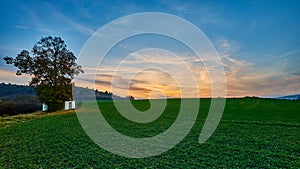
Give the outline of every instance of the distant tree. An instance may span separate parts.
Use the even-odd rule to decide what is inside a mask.
[[[79,65],[75,62],[76,58],[72,52],[68,50],[64,41],[59,37],[53,37],[49,36],[47,37],[42,37],[41,40],[34,45],[32,51],[33,56],[30,56],[29,51],[23,50],[18,54],[16,58],[8,57],[3,58],[7,64],[12,64],[18,68],[16,74],[20,75],[23,73],[31,75],[32,77],[31,82],[30,80],[29,85],[34,87],[40,101],[46,103],[48,106],[48,111],[55,111],[59,109],[63,108],[63,102],[72,98],[72,84],[71,82],[74,76],[84,72]]]
[[[130,100],[134,100],[136,99],[132,96],[128,96],[128,99]]]

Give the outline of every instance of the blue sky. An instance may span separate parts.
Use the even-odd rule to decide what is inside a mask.
[[[274,1],[268,0],[246,1],[135,1],[65,1],[61,0],[47,1],[18,1],[10,0],[0,2],[0,18],[1,22],[0,45],[0,54],[1,60],[5,56],[16,56],[23,49],[30,50],[34,44],[43,36],[59,36],[64,39],[68,47],[77,56],[85,43],[94,32],[106,24],[125,15],[141,12],[161,12],[176,15],[187,20],[202,30],[215,46],[223,62],[226,75],[228,96],[240,96],[251,95],[268,96],[300,93],[300,58],[300,1]],[[0,61],[0,77],[2,82],[8,82],[24,84],[29,80],[29,76],[17,77],[12,76],[15,70],[11,65],[5,65],[3,61]],[[102,88],[110,90],[107,86]],[[145,94],[139,97],[147,97]],[[130,43],[134,44],[134,40]]]

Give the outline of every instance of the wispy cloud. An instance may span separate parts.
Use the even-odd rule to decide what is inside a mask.
[[[0,76],[1,82],[7,83],[20,84],[24,84],[28,85],[28,83],[31,79],[31,77],[30,76],[25,74],[20,76],[17,76],[15,71],[9,70],[5,70],[1,68],[0,69]]]
[[[16,25],[13,27],[21,29],[29,29],[29,27],[28,26],[20,25]]]
[[[267,61],[268,60],[272,60],[286,57],[294,53],[294,51],[287,51],[289,52],[285,52],[283,53],[278,55],[274,55],[266,56]]]
[[[196,59],[189,59],[185,56],[176,57],[169,53],[163,51],[152,49],[141,51],[132,54],[127,58],[121,62],[119,61],[110,61],[99,69],[91,68],[86,69],[97,73],[97,79],[101,79],[101,83],[98,84],[100,89],[112,87],[117,95],[127,95],[129,89],[132,94],[133,92],[135,97],[145,98],[149,97],[154,90],[159,90],[167,96],[170,97],[181,97],[182,93],[185,97],[198,97],[194,95],[200,91],[205,96],[209,95],[203,90],[209,88],[209,82],[204,82],[204,81],[208,79],[206,72],[203,72],[203,66],[195,65],[192,63]],[[108,63],[121,63],[117,65],[111,64]],[[198,87],[197,82],[202,82]],[[139,89],[136,91],[131,91],[134,89]],[[112,86],[108,86],[110,82]],[[183,93],[179,90],[185,91]],[[102,81],[108,81],[105,83]]]
[[[62,14],[58,14],[61,19],[72,26],[74,29],[84,34],[88,35],[92,35],[95,31],[87,26],[79,23],[77,22],[76,22],[70,18],[69,18]]]
[[[245,60],[238,60],[232,57],[237,51],[236,49],[232,48],[232,45],[229,40],[223,39],[219,42],[219,50],[221,50],[221,56],[224,68],[225,68],[227,83],[227,92],[228,96],[236,96],[255,95],[262,96],[273,95],[290,94],[300,92],[296,85],[300,85],[299,78],[286,69],[288,59],[287,59],[289,55],[293,54],[293,51],[286,52],[279,55],[273,55],[266,58],[262,57],[262,61],[268,60],[267,64],[263,66],[255,64]],[[281,59],[280,64],[276,64],[278,59]],[[291,68],[290,64],[288,67]],[[272,60],[272,62],[269,61]]]
[[[59,11],[55,8],[54,8],[52,4],[44,2],[45,6],[49,7],[48,8],[56,17],[57,18],[63,22],[67,23],[70,27],[71,28],[76,30],[84,34],[88,35],[92,35],[95,31],[87,26],[87,25],[82,24],[69,17],[63,13]]]
[[[49,28],[49,23],[48,25],[45,21],[45,19],[43,19],[41,15],[37,14],[38,13],[34,10],[45,10],[43,9],[38,9],[42,6],[38,5],[37,4],[36,8],[32,8],[27,6],[28,5],[20,4],[15,4],[19,6],[22,12],[24,12],[25,17],[31,18],[30,19],[28,23],[24,23],[24,21],[22,20],[18,21],[21,23],[16,25],[13,27],[20,29],[30,29],[41,32],[45,33],[54,32],[53,30]]]
[[[219,37],[214,43],[215,46],[217,50],[220,54],[221,56],[224,55],[229,55],[235,52],[239,51],[240,47],[238,43],[236,41],[227,39],[228,38],[223,37]]]

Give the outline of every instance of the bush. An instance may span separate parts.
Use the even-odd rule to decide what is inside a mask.
[[[10,101],[4,101],[0,103],[0,114],[1,116],[6,115],[16,115],[17,113],[15,109],[15,103]]]
[[[54,102],[49,102],[45,104],[49,107],[48,108],[47,112],[53,112],[58,110],[62,110],[64,107],[64,102],[60,101],[52,101]]]
[[[35,112],[39,110],[41,110],[41,105],[38,100],[36,96],[32,95],[18,95],[18,96],[11,100],[4,100],[1,102],[0,103],[0,114],[1,116],[6,115],[13,115],[30,113]]]

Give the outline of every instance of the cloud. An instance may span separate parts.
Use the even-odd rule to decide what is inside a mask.
[[[300,71],[298,64],[293,63],[299,63],[295,59],[300,57],[293,56],[295,52],[290,51],[277,55],[261,56],[263,57],[255,56],[260,58],[261,62],[254,63],[244,60],[236,59],[235,56],[240,56],[239,50],[240,48],[238,43],[234,41],[221,37],[214,43],[219,52],[226,75],[227,85],[227,96],[231,97],[236,96],[256,95],[260,96],[288,94],[291,93],[300,92],[296,84],[300,85],[300,81],[294,73]]]
[[[67,23],[74,29],[84,34],[88,35],[92,35],[95,31],[87,26],[79,23],[77,22],[76,22],[70,18],[59,12],[54,13],[63,21]]]
[[[155,96],[160,97],[164,95],[167,97],[210,97],[212,90],[211,84],[216,83],[214,90],[221,89],[222,72],[217,72],[219,66],[223,66],[225,71],[225,76],[227,83],[227,97],[254,95],[261,96],[300,93],[299,88],[300,84],[298,63],[296,57],[290,52],[273,58],[284,62],[274,62],[262,65],[251,62],[244,57],[244,59],[239,59],[235,56],[240,56],[238,43],[224,38],[220,38],[219,45],[221,62],[216,62],[216,59],[208,55],[202,58],[192,55],[177,54],[176,56],[167,51],[156,49],[141,50],[131,54],[122,60],[112,57],[99,68],[86,68],[87,75],[92,79],[96,73],[96,89],[111,91],[118,95],[123,96],[132,95],[137,98],[147,98],[151,96],[153,91],[161,91]],[[263,61],[268,59],[261,57]],[[212,72],[217,74],[208,74]]]
[[[240,47],[238,43],[237,42],[233,40],[229,40],[223,37],[219,37],[214,43],[215,46],[217,50],[220,54],[221,56],[223,55],[227,55],[232,54],[238,51],[239,51]]]
[[[76,30],[86,35],[92,35],[95,31],[87,26],[78,22],[75,21],[71,18],[67,16],[61,12],[57,10],[56,9],[52,4],[45,2],[44,1],[45,6],[46,6],[50,9],[51,13],[53,13],[56,17],[57,18],[63,22],[68,23],[71,28]]]
[[[100,80],[98,79],[100,78],[96,79],[95,80],[95,84],[98,85],[111,86],[111,82],[110,81]]]
[[[45,23],[45,19],[42,18],[42,16],[37,14],[36,10],[44,11],[46,9],[40,8],[42,7],[38,5],[34,8],[29,7],[26,5],[22,4],[15,4],[19,6],[21,10],[24,14],[24,17],[28,17],[30,22],[26,22],[26,25],[24,25],[23,21],[24,20],[18,21],[22,23],[18,25],[13,26],[16,28],[21,29],[30,29],[46,33],[53,32],[55,32],[46,25],[50,25],[47,23]],[[28,26],[29,25],[31,26]]]
[[[230,56],[226,56],[227,61],[229,61],[228,65],[224,66],[226,67],[227,90],[228,96],[236,96],[255,95],[260,96],[292,94],[296,93],[300,93],[300,89],[296,85],[300,86],[300,82],[299,78],[291,73],[286,71],[280,67],[275,64],[269,64],[262,66],[251,63],[244,61],[238,61],[234,59],[233,60]],[[285,68],[286,63],[282,64]]]
[[[28,26],[20,25],[16,25],[13,27],[21,29],[29,29],[29,27]]]
[[[11,83],[15,84],[28,85],[31,80],[31,76],[30,76],[26,74],[22,74],[21,76],[17,76],[16,73],[16,71],[8,70],[7,70],[0,68],[0,75],[1,83]]]
[[[266,56],[267,61],[268,60],[272,60],[286,57],[296,52],[293,51],[289,51],[278,55],[274,55]]]
[[[148,50],[141,51],[132,54],[127,58],[121,62],[119,61],[115,61],[112,63],[120,63],[119,65],[109,64],[109,62],[104,66],[97,70],[106,76],[113,77],[112,79],[106,79],[112,81],[111,83],[113,88],[123,90],[121,91],[117,91],[124,94],[124,90],[129,88],[132,89],[138,89],[138,92],[133,92],[137,95],[148,98],[152,90],[157,90],[164,91],[167,96],[180,97],[181,93],[179,87],[185,90],[185,95],[189,95],[191,97],[199,90],[197,85],[195,85],[196,82],[193,83],[193,79],[192,64],[187,62],[188,58],[185,56],[179,57],[175,57],[169,53],[159,50],[148,49]],[[192,92],[186,92],[188,88],[191,90],[197,90]],[[200,66],[193,66],[195,71]],[[205,80],[202,76],[196,78],[203,78],[198,81]],[[117,93],[119,95],[123,94]]]

